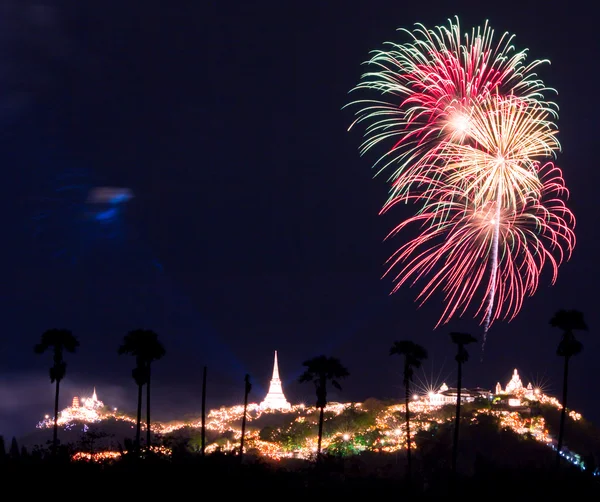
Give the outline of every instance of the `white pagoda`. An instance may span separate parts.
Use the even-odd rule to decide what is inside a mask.
[[[275,351],[273,372],[268,393],[265,398],[260,404],[260,408],[264,410],[268,409],[277,410],[287,410],[291,409],[291,404],[286,399],[283,392],[281,381],[279,377],[277,351]]]

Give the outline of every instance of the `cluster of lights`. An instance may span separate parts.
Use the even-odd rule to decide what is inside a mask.
[[[375,425],[359,431],[338,430],[322,438],[323,451],[338,444],[350,446],[356,451],[395,452],[406,448],[408,432],[404,418],[405,404],[395,404],[385,408],[375,416]],[[226,453],[238,453],[241,436],[239,425],[244,413],[243,405],[213,409],[208,413],[205,425],[207,430],[213,431],[220,435],[227,433],[231,434],[231,439],[210,444],[206,448],[207,454],[219,450]],[[63,428],[70,428],[77,423],[84,423],[84,430],[88,423],[94,423],[113,418],[135,424],[135,419],[113,409],[107,409],[94,393],[93,397],[81,399],[82,405],[75,399],[72,406],[60,412],[58,422]],[[480,408],[475,414],[474,421],[478,414],[488,414],[498,418],[501,426],[522,435],[528,434],[537,441],[555,448],[555,442],[549,434],[543,417],[524,417],[516,410]],[[290,457],[312,459],[317,451],[317,438],[315,434],[308,437],[291,452],[278,443],[261,439],[258,431],[250,426],[247,430],[245,441],[247,451],[254,451],[265,457],[277,460]],[[441,417],[437,412],[442,406],[429,395],[421,396],[415,395],[410,403],[410,434],[412,446],[416,448],[414,437],[419,431],[429,430],[434,423],[442,424],[453,419]],[[282,413],[295,416],[293,423],[307,423],[317,429],[319,409],[301,404],[286,410],[261,409],[257,403],[249,403],[247,409],[247,423],[250,424],[265,414]],[[166,435],[185,428],[200,429],[201,419],[189,421],[155,422],[152,429],[155,433]],[[100,451],[96,453],[77,452],[73,458],[77,460],[102,461],[118,458],[122,453],[111,451]],[[325,408],[326,420],[338,416],[350,407],[365,411],[361,403],[330,403]],[[538,402],[562,409],[558,399],[545,395],[537,388],[533,394]],[[37,425],[41,428],[53,427],[53,420],[49,415]],[[168,447],[152,447],[158,454],[171,455]],[[569,415],[572,420],[581,420],[581,414],[570,410]],[[575,454],[569,453],[569,458],[578,459]],[[363,439],[368,433],[370,440]]]
[[[69,429],[75,424],[79,422],[86,424],[95,423],[112,418],[125,421],[129,421],[135,424],[135,420],[123,413],[119,413],[117,408],[107,409],[103,402],[98,399],[94,389],[92,397],[85,397],[80,400],[77,396],[73,398],[72,406],[65,409],[59,412],[57,422],[58,426]],[[54,425],[54,417],[47,414],[36,426],[38,428],[52,428]]]
[[[118,459],[122,456],[121,452],[109,451],[102,451],[94,453],[82,452],[78,452],[73,455],[72,458],[75,461],[102,462],[105,462]]]
[[[549,404],[555,407],[561,411],[563,407],[562,404],[554,397],[549,396],[542,394],[539,396],[539,401],[544,404]],[[582,415],[579,413],[571,410],[567,412],[567,413],[572,420],[577,421],[582,420]]]
[[[545,444],[552,444],[553,440],[550,435],[546,427],[545,419],[542,417],[525,418],[518,412],[506,410],[496,410],[480,409],[473,418],[473,421],[477,421],[477,415],[488,415],[493,416],[499,419],[500,427],[510,429],[514,432],[521,435],[530,434],[536,440]]]
[[[86,452],[77,452],[72,456],[72,460],[77,461],[94,462],[98,462],[98,463],[116,460],[127,454],[129,452],[112,451],[108,450],[106,451],[100,451],[92,453]],[[172,453],[171,449],[164,446],[151,446],[149,451],[155,454],[170,457]]]

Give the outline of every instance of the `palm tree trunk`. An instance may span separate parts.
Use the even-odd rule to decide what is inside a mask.
[[[203,371],[202,393],[201,406],[201,452],[202,456],[205,456],[206,430],[206,426],[205,422],[206,416],[206,394],[207,372],[207,368],[208,367],[204,366]]]
[[[409,380],[405,378],[405,416],[407,436],[407,480],[409,488],[411,484],[412,478],[412,464],[411,449],[410,426],[410,418],[409,409],[410,395]]]
[[[243,457],[244,451],[244,443],[246,424],[247,411],[248,397],[248,392],[245,392],[244,405],[244,409],[242,423],[241,433],[240,452],[240,461],[241,463]]]
[[[459,432],[460,420],[461,396],[462,382],[462,365],[459,361],[458,366],[458,374],[457,393],[457,397],[455,419],[454,434],[453,439],[452,462],[452,475],[454,479],[456,475],[457,460],[458,450]]]
[[[321,406],[320,409],[319,423],[318,434],[317,458],[319,460],[321,457],[322,434],[323,433],[324,411],[324,406]]]
[[[151,380],[150,369],[150,363],[148,363],[147,370],[146,406],[146,414],[147,412],[146,421],[146,447],[149,451],[151,444],[151,429],[150,406],[150,384]]]
[[[142,404],[142,389],[143,385],[138,385],[138,395],[137,412],[136,443],[135,441],[136,454],[140,455],[139,454],[140,450],[141,426]]]
[[[54,408],[54,415],[53,438],[53,454],[57,454],[58,442],[58,417],[59,401],[60,379],[57,378],[56,381],[55,399]]]
[[[564,436],[564,428],[567,410],[567,402],[568,380],[569,356],[566,355],[564,365],[563,386],[562,407],[560,421],[557,450],[556,465],[559,466],[560,465],[561,455],[560,455],[562,448]]]

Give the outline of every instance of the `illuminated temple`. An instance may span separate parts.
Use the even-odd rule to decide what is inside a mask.
[[[443,405],[456,403],[458,396],[458,389],[454,388],[449,388],[446,383],[443,383],[437,392],[429,392],[427,396],[427,401],[430,405],[437,406],[443,406]],[[472,402],[477,398],[484,398],[488,399],[491,397],[491,393],[485,389],[479,388],[470,389],[466,388],[461,388],[461,403]]]
[[[58,419],[58,424],[63,425],[71,423],[74,421],[81,421],[87,423],[92,423],[100,421],[105,415],[105,407],[103,402],[98,399],[95,386],[91,397],[83,397],[75,396],[72,401],[72,405],[59,412]],[[37,427],[40,428],[53,426],[53,417],[49,415],[45,415],[44,420],[38,423]],[[116,413],[116,408],[113,409]]]
[[[291,409],[291,404],[286,399],[283,392],[281,381],[279,377],[277,351],[275,351],[274,360],[274,364],[272,378],[270,382],[269,390],[264,400],[260,404],[260,408],[263,410],[267,409],[280,410],[287,410]]]
[[[507,398],[509,406],[520,406],[522,398],[529,400],[538,400],[540,391],[538,388],[534,389],[531,383],[530,383],[525,387],[522,382],[516,368],[514,371],[510,381],[509,381],[503,390],[499,382],[496,384],[495,393],[498,396],[504,396]]]
[[[533,387],[531,383],[524,387],[517,369],[514,369],[512,376],[504,388],[497,382],[494,394],[484,389],[480,388],[469,389],[465,388],[461,389],[461,402],[472,402],[478,398],[485,398],[490,399],[494,396],[507,403],[510,406],[516,407],[522,405],[522,400],[539,400],[541,390]],[[427,396],[428,403],[435,406],[440,406],[448,404],[456,403],[458,393],[456,388],[449,388],[444,382],[436,392],[429,392]]]

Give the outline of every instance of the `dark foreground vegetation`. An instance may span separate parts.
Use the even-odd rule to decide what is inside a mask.
[[[154,499],[184,495],[198,497],[210,494],[214,497],[228,499],[232,496],[247,496],[251,499],[271,500],[312,496],[320,500],[343,497],[358,501],[361,497],[400,496],[410,491],[412,500],[441,497],[451,493],[450,471],[430,472],[418,470],[416,462],[413,468],[413,481],[409,487],[404,476],[402,463],[385,461],[373,455],[361,455],[350,458],[323,457],[320,463],[293,460],[277,462],[269,462],[246,455],[242,464],[238,457],[216,454],[205,456],[174,453],[171,458],[152,456],[141,459],[126,458],[110,463],[71,462],[61,458],[40,460],[27,459],[5,461],[0,469],[5,486],[11,485],[28,497],[48,495],[58,481],[64,493],[84,493],[93,497],[150,496]],[[476,462],[473,474],[460,476],[457,480],[455,491],[464,500],[487,498],[494,500],[498,497],[517,500],[545,497],[553,500],[558,496],[596,496],[600,493],[598,479],[587,475],[576,468],[532,467],[503,467],[481,460]]]
[[[597,498],[600,494],[600,476],[593,476],[593,458],[588,461],[589,469],[583,470],[565,461],[557,467],[553,450],[533,439],[500,429],[491,421],[462,428],[457,469],[453,469],[453,428],[451,424],[443,425],[431,431],[421,431],[416,436],[409,478],[406,450],[391,453],[371,451],[356,453],[340,449],[310,460],[294,459],[271,460],[249,451],[241,458],[237,455],[220,451],[204,454],[191,448],[189,442],[156,438],[157,449],[168,447],[170,454],[148,453],[144,448],[139,455],[127,452],[135,443],[135,439],[126,441],[124,454],[117,459],[100,462],[73,459],[73,453],[86,445],[62,445],[53,453],[51,441],[47,447],[35,447],[30,451],[13,441],[4,454],[0,451],[0,475],[5,484],[16,483],[27,496],[48,495],[58,481],[66,493],[86,493],[100,497],[150,496],[154,499],[193,495],[226,498],[241,496],[256,500],[276,500],[313,496],[318,500],[343,497],[353,499],[410,495],[410,500],[439,499],[454,494],[464,500],[499,499],[526,500],[545,498],[555,501],[558,496]]]

